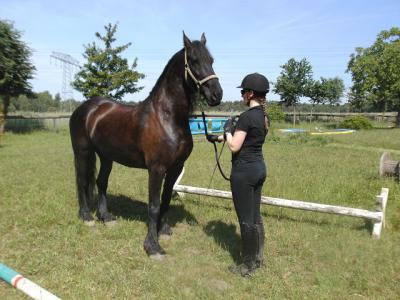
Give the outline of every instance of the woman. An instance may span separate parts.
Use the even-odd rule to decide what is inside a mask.
[[[217,137],[219,141],[225,140],[229,148],[232,152],[232,170],[230,181],[235,210],[237,215],[240,226],[242,245],[242,263],[236,266],[231,267],[230,270],[235,273],[239,273],[243,276],[249,276],[258,268],[262,267],[263,261],[264,235],[264,228],[262,218],[260,214],[260,207],[262,187],[266,177],[266,168],[263,157],[262,149],[268,130],[268,119],[265,111],[266,99],[266,95],[269,90],[269,83],[266,77],[258,73],[255,73],[245,76],[239,88],[242,88],[241,93],[244,103],[250,108],[240,115],[235,128],[233,119],[229,120],[225,125],[224,135]]]

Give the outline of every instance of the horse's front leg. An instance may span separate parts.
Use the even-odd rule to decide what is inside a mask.
[[[149,197],[148,212],[149,216],[148,227],[148,232],[144,242],[144,248],[147,254],[151,257],[158,258],[162,258],[165,252],[158,243],[157,224],[160,213],[160,192],[163,179],[165,175],[165,171],[158,168],[154,168],[149,171]]]
[[[181,173],[183,168],[183,163],[180,163],[170,168],[167,172],[164,183],[162,195],[162,200],[160,210],[160,214],[157,225],[157,229],[159,234],[169,235],[173,234],[167,222],[165,215],[169,209],[174,185],[177,179]]]

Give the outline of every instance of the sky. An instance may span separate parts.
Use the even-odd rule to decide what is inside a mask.
[[[33,50],[32,61],[37,70],[31,83],[35,92],[48,91],[54,95],[62,92],[63,74],[62,65],[50,57],[53,51],[68,54],[84,65],[84,45],[94,42],[102,44],[95,36],[96,31],[105,34],[104,25],[118,23],[115,45],[133,43],[122,55],[131,63],[137,58],[137,70],[147,76],[137,84],[144,87],[139,93],[126,95],[124,101],[139,101],[146,98],[171,57],[183,47],[183,30],[191,40],[199,40],[203,31],[207,39],[207,45],[215,61],[214,68],[224,92],[223,101],[240,100],[240,94],[237,87],[246,74],[257,72],[264,74],[273,84],[282,70],[281,66],[291,58],[298,60],[306,58],[312,66],[314,79],[340,77],[348,89],[351,85],[351,76],[346,70],[350,55],[355,52],[355,47],[370,47],[380,31],[400,26],[400,0],[336,0],[293,0],[263,0],[250,1],[228,0],[203,0],[199,1],[181,0],[95,0],[57,0],[0,0],[0,19],[12,21],[15,28],[22,32],[22,40]],[[279,100],[279,96],[271,92],[267,97],[272,100]],[[83,100],[83,96],[75,90],[73,94],[75,99]]]

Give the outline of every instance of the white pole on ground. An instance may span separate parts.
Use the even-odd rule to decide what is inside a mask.
[[[0,278],[32,298],[38,300],[62,300],[28,279],[14,270],[1,263],[0,264]]]

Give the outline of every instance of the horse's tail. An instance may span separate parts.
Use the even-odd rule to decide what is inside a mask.
[[[91,219],[90,212],[94,207],[94,194],[95,184],[96,162],[96,154],[84,126],[86,118],[85,117],[87,105],[83,104],[75,110],[70,119],[70,132],[71,140],[74,156],[75,175],[76,183],[76,188],[79,204],[79,216],[86,221]]]
[[[95,152],[92,150],[88,150],[84,151],[78,151],[74,153],[75,176],[76,180],[76,189],[79,203],[80,207],[80,211],[87,208],[90,210],[94,209],[95,202],[94,198],[95,190],[96,159]]]

